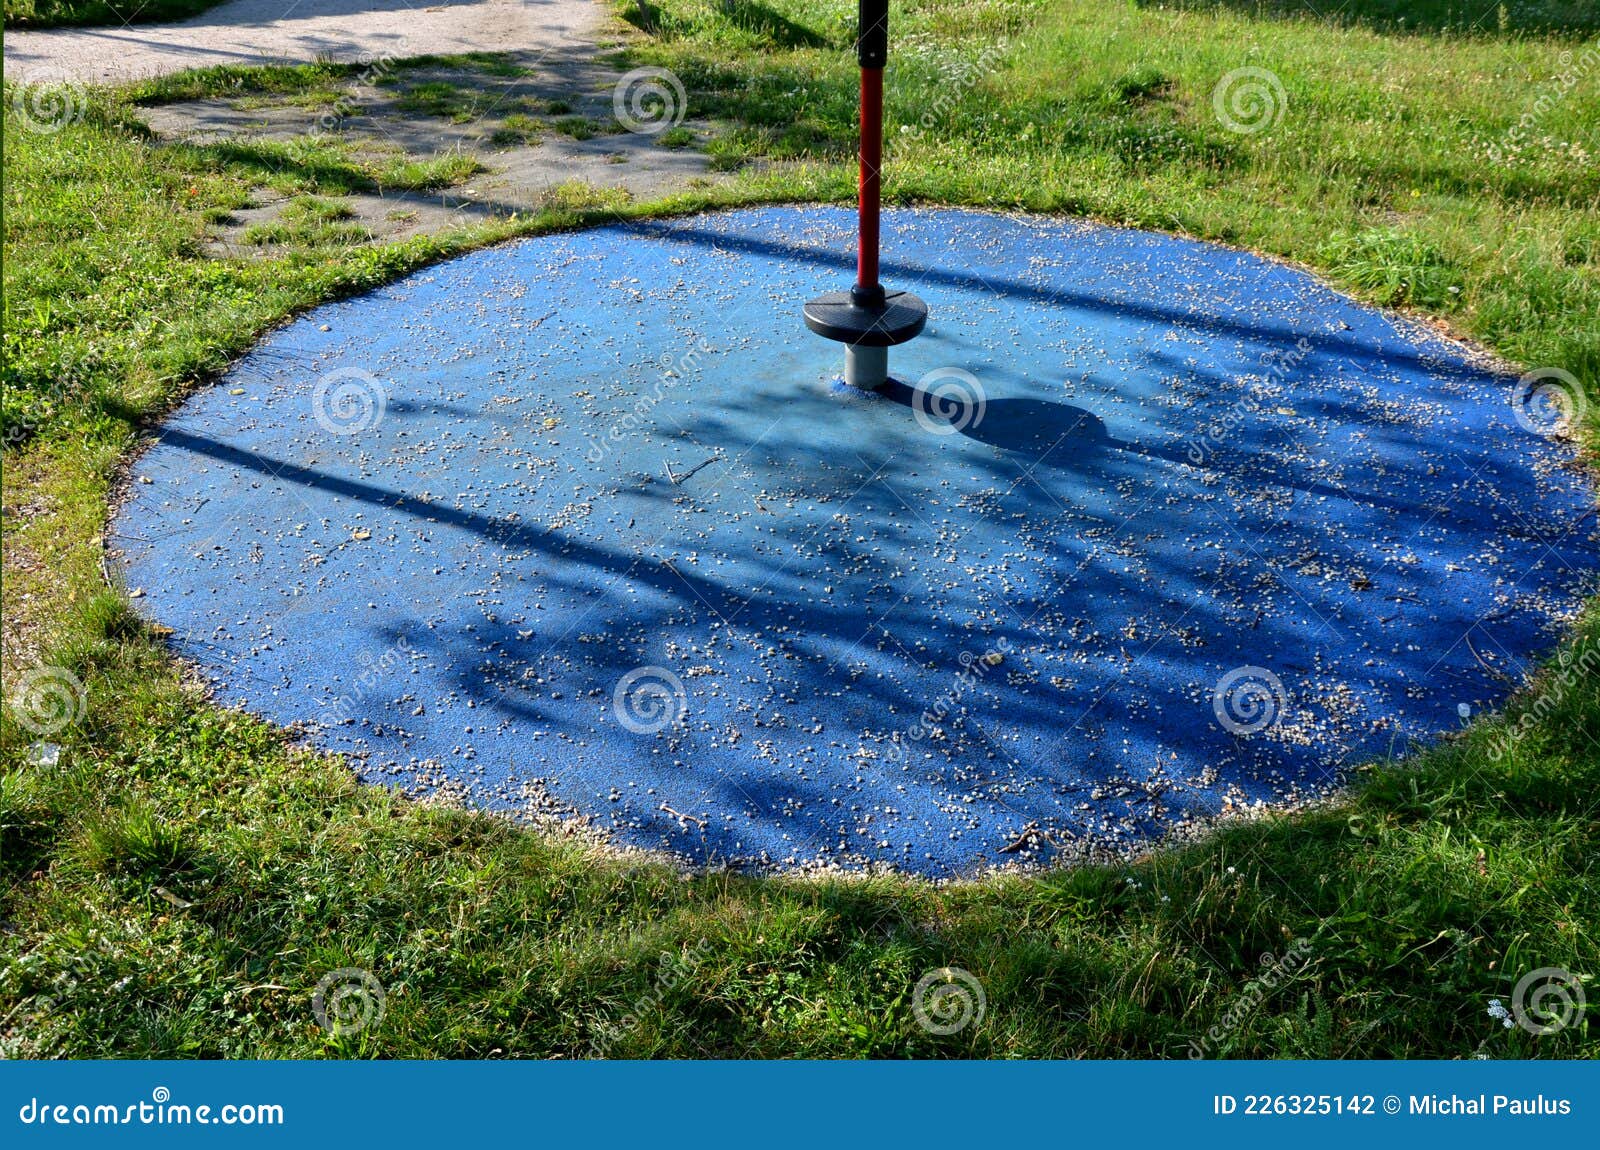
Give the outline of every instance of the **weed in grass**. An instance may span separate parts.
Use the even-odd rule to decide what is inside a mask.
[[[315,221],[298,221],[279,220],[249,225],[240,236],[241,242],[255,246],[278,245],[298,245],[306,247],[319,247],[367,243],[372,239],[372,233],[362,225]]]
[[[450,69],[476,71],[484,75],[500,78],[514,78],[540,75],[539,69],[523,64],[514,54],[487,52],[425,55],[395,61],[395,68],[406,71]]]
[[[735,171],[744,166],[757,156],[770,150],[760,131],[740,126],[713,136],[704,147],[711,170],[719,172]]]
[[[332,222],[354,218],[354,212],[347,203],[313,196],[303,196],[295,199],[286,205],[282,212],[282,217],[289,220],[312,222]]]
[[[373,238],[371,232],[363,225],[346,222],[354,219],[355,213],[348,204],[315,196],[300,196],[286,203],[276,220],[252,225],[244,230],[241,241],[254,246],[295,244],[311,247],[365,243]]]
[[[263,184],[288,195],[312,192],[341,195],[371,187],[373,182],[361,163],[352,158],[344,142],[327,137],[304,137],[292,140],[237,139],[199,143],[178,143],[163,149],[163,155],[177,162],[205,169],[223,167],[243,175],[250,184]]]
[[[542,133],[544,126],[540,121],[528,115],[520,113],[513,113],[506,116],[490,136],[490,142],[497,146],[510,146],[525,145],[537,141]]]
[[[372,181],[377,188],[401,191],[430,191],[457,185],[484,170],[484,165],[476,158],[465,153],[455,152],[420,161],[406,157],[395,157],[379,166],[372,174]]]
[[[631,196],[625,190],[618,188],[598,188],[582,181],[571,181],[547,190],[540,195],[541,207],[561,211],[619,211],[631,203]]]
[[[591,139],[601,130],[601,126],[590,118],[578,116],[568,116],[554,121],[553,128],[562,134],[579,141]]]
[[[1319,250],[1320,260],[1347,281],[1365,290],[1385,305],[1407,303],[1438,309],[1452,307],[1460,291],[1459,276],[1436,247],[1419,237],[1389,227],[1353,233],[1335,232]]]
[[[403,112],[441,117],[452,117],[458,113],[469,112],[474,105],[474,91],[462,85],[447,81],[425,81],[408,85],[397,101],[398,108]]]
[[[257,100],[276,95],[302,96],[339,93],[340,84],[362,74],[359,65],[320,61],[303,65],[222,65],[179,72],[134,82],[120,89],[121,97],[134,105],[151,106],[186,101],[227,97]]]
[[[76,852],[78,859],[91,873],[130,878],[147,884],[172,878],[195,867],[196,853],[172,827],[163,821],[147,804],[135,801],[126,807],[99,810],[84,826]]]
[[[1175,88],[1174,81],[1159,70],[1149,65],[1139,65],[1115,78],[1107,87],[1107,100],[1114,105],[1136,106],[1170,94]]]

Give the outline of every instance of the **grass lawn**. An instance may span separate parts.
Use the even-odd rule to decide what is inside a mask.
[[[4,0],[4,23],[7,28],[42,28],[62,26],[85,26],[141,24],[180,21],[216,6],[224,0]]]
[[[12,1056],[842,1056],[1595,1057],[1600,1054],[1600,599],[1536,681],[1429,753],[1363,769],[1340,805],[1228,826],[1200,842],[1121,865],[940,886],[911,878],[765,879],[604,857],[570,836],[358,787],[344,767],[248,716],[211,706],[103,575],[101,537],[116,471],[157,419],[286,314],[491,240],[614,217],[727,203],[851,198],[855,77],[847,0],[664,0],[618,7],[633,26],[625,63],[671,67],[687,87],[693,112],[725,122],[707,147],[736,183],[641,206],[574,191],[532,217],[381,247],[337,225],[339,195],[373,186],[437,187],[471,175],[448,160],[375,166],[333,144],[162,146],[141,129],[138,101],[225,91],[314,89],[338,78],[332,67],[221,71],[81,98],[82,115],[53,132],[32,131],[25,107],[8,98],[5,116],[4,491],[6,683],[0,783],[0,1053]],[[1354,294],[1430,314],[1527,367],[1561,367],[1587,391],[1586,451],[1600,446],[1600,66],[1593,4],[1509,2],[1479,30],[1462,31],[1455,4],[1354,0],[1336,25],[1278,17],[1289,3],[1150,4],[1081,0],[917,0],[896,7],[887,198],[1072,213],[1238,244],[1303,262]],[[1589,1015],[1549,1037],[1501,1026],[1486,1009],[1530,970],[1559,966],[1588,979]],[[264,183],[307,204],[267,256],[208,258],[205,231]],[[970,970],[987,998],[983,1019],[949,1036],[927,1032],[912,1015],[913,990],[926,971]],[[369,971],[385,991],[382,1022],[337,1036],[313,1018],[312,989],[339,967]],[[81,681],[88,701],[42,753],[9,695],[37,667]],[[1270,70],[1283,90],[1275,122],[1254,134],[1229,130],[1212,104],[1218,80],[1241,66]]]
[[[1340,5],[1307,5],[1303,0],[1135,0],[1141,7],[1177,9],[1194,12],[1230,11],[1258,17],[1313,17],[1319,7],[1324,18],[1344,25],[1365,26],[1392,31],[1452,31],[1464,34],[1502,35],[1507,33],[1591,30],[1600,27],[1600,12],[1590,0],[1455,0],[1356,0]]]

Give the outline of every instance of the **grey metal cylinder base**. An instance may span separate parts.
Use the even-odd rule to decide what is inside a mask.
[[[846,345],[845,381],[849,386],[869,390],[882,386],[888,379],[887,368],[888,348],[856,345]]]

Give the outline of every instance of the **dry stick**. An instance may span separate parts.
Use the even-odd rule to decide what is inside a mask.
[[[1030,845],[1036,840],[1045,845],[1053,846],[1057,845],[1049,834],[1040,830],[1036,822],[1029,822],[1022,830],[1018,838],[1008,845],[999,849],[999,853],[1015,853]]]
[[[695,822],[703,831],[708,820],[685,814],[678,811],[665,802],[662,802],[658,809],[678,819],[682,822]]]
[[[1469,651],[1481,667],[1491,675],[1513,686],[1517,685],[1517,681],[1510,675],[1486,662],[1473,645],[1469,634],[1462,636]]]
[[[679,475],[673,473],[669,461],[667,468],[669,478],[674,485],[680,485],[706,466],[720,459],[722,455],[718,453],[698,464],[686,472]]]

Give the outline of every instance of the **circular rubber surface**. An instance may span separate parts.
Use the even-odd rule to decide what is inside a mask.
[[[800,326],[801,304],[850,279],[854,218],[848,209],[767,208],[537,238],[467,256],[307,315],[275,333],[175,415],[138,463],[112,538],[129,585],[227,701],[304,730],[372,781],[449,792],[486,807],[576,812],[626,844],[770,866],[890,864],[939,876],[1102,846],[1130,850],[1182,822],[1320,793],[1366,759],[1405,751],[1495,703],[1555,638],[1596,564],[1592,493],[1564,447],[1516,410],[1517,381],[1473,365],[1457,347],[1346,300],[1299,272],[1231,249],[1066,221],[955,211],[894,211],[885,215],[885,280],[926,298],[933,317],[922,337],[889,353],[894,382],[880,395],[854,395],[837,381],[841,350]]]

